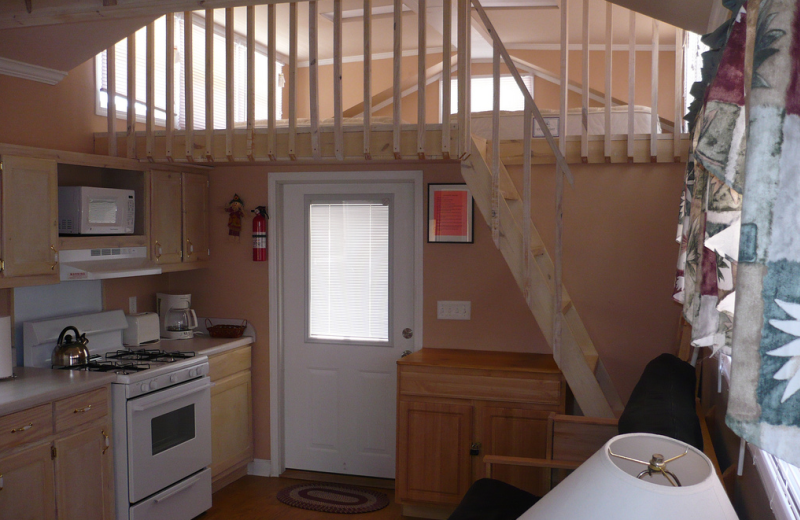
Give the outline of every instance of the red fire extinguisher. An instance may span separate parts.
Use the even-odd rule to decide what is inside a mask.
[[[253,246],[253,261],[267,261],[267,222],[268,216],[266,206],[258,206],[256,209],[251,211],[256,214],[253,220],[252,232]]]

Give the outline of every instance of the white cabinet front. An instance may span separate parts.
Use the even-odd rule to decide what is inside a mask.
[[[128,433],[129,502],[135,503],[206,467],[211,464],[210,412],[210,378],[204,377],[127,401]]]

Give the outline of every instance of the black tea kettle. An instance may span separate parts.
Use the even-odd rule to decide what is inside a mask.
[[[80,334],[77,328],[73,326],[68,326],[62,330],[60,334],[52,355],[52,367],[68,367],[87,364],[89,359],[89,352],[87,346],[88,340],[84,334]],[[75,339],[70,335],[66,333],[71,330],[75,332]]]

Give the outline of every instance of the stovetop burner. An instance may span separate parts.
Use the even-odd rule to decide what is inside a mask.
[[[91,371],[98,372],[110,372],[125,375],[146,370],[150,368],[150,364],[138,362],[126,362],[102,360],[98,355],[85,364],[60,367],[52,367],[55,368],[65,370]]]
[[[117,360],[144,361],[163,363],[171,363],[183,359],[191,358],[195,356],[195,352],[171,352],[155,349],[142,349],[138,350],[126,349],[122,349],[115,352],[106,353],[106,359]]]

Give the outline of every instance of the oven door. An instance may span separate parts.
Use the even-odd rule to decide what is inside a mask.
[[[127,401],[128,464],[129,472],[129,498],[131,503],[137,502],[210,465],[211,461],[210,416],[210,392],[211,382],[207,376],[171,387]]]

